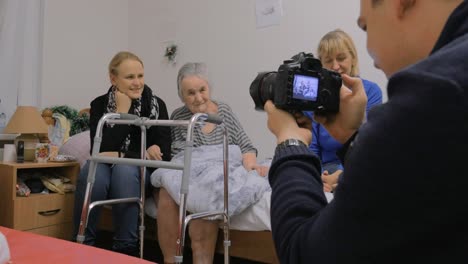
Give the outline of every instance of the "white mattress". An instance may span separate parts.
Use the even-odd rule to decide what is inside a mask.
[[[270,205],[271,191],[269,192],[265,192],[261,199],[256,203],[245,210],[241,213],[230,218],[230,229],[236,230],[247,231],[256,231],[271,230],[270,213]],[[148,198],[145,202],[145,211],[147,215],[155,219],[156,219],[157,215],[157,209],[154,202],[154,198]],[[325,193],[326,197],[329,202],[333,199],[333,194],[329,193]]]

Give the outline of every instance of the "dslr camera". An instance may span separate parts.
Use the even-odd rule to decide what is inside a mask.
[[[255,104],[255,110],[264,110],[264,105],[267,100],[272,100],[275,106],[282,109],[290,112],[305,111],[312,111],[318,114],[323,115],[331,113],[336,113],[339,111],[340,95],[340,89],[342,85],[342,80],[339,73],[322,68],[321,62],[310,53],[302,52],[292,57],[290,60],[285,60],[279,68],[277,72],[260,72],[250,86],[250,94]]]

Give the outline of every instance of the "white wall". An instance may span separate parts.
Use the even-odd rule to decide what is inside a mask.
[[[144,60],[145,66],[146,83],[165,101],[170,112],[182,104],[176,94],[176,76],[178,68],[184,63],[190,61],[205,61],[208,65],[213,84],[213,98],[226,102],[231,105],[249,135],[260,151],[259,158],[272,157],[275,144],[274,138],[267,129],[265,113],[256,112],[248,91],[251,82],[259,71],[276,70],[283,60],[300,51],[307,51],[315,53],[316,45],[323,34],[336,28],[341,28],[351,34],[357,45],[360,58],[361,76],[376,82],[383,88],[386,97],[386,81],[383,74],[375,69],[365,47],[365,34],[357,28],[356,22],[359,12],[359,2],[333,0],[321,1],[297,0],[293,1],[283,0],[283,15],[280,26],[257,29],[255,19],[255,0],[230,1],[224,0],[199,0],[195,1],[177,0],[168,1],[158,0],[120,1],[106,0],[95,1],[91,0],[46,0],[43,93],[43,105],[65,103],[79,108],[89,105],[89,101],[107,89],[107,63],[117,50],[128,48],[136,53]],[[168,64],[163,57],[165,47],[168,41],[173,41],[180,47],[176,65]]]
[[[46,0],[44,14],[44,36],[42,92],[42,107],[65,104],[80,109],[88,106],[93,98],[106,92],[110,85],[107,72],[107,65],[114,54],[118,51],[128,49],[129,38],[128,33],[128,0]]]
[[[0,133],[14,112],[17,105],[30,106],[40,106],[41,86],[42,46],[43,28],[42,24],[43,20],[43,0],[25,0],[21,1],[9,0],[0,0],[0,80],[2,80],[2,84],[0,88]]]

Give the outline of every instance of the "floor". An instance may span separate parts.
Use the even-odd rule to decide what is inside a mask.
[[[162,254],[160,248],[158,244],[155,240],[144,240],[144,259],[154,262],[159,263],[163,263],[163,259]],[[97,237],[96,246],[106,249],[110,249],[112,244],[112,232],[104,231],[100,231]],[[231,264],[257,264],[261,262],[256,262],[238,258],[232,257],[231,256],[230,261]],[[191,251],[187,246],[184,251],[184,263],[192,264],[191,257]],[[216,253],[214,261],[215,264],[220,264],[224,263],[224,256]]]

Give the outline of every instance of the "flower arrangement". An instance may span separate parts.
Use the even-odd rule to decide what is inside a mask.
[[[176,63],[177,50],[178,46],[174,44],[170,44],[172,45],[167,46],[165,51],[165,55],[164,55],[168,60],[170,62]]]

